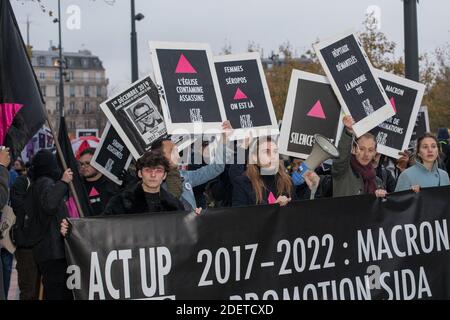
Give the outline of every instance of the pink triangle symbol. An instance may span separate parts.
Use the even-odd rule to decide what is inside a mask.
[[[23,106],[22,104],[8,103],[3,103],[5,104],[0,104],[0,145],[2,145],[9,129],[13,122],[14,118]]]
[[[272,192],[270,192],[268,199],[268,203],[271,204],[272,204],[276,203],[276,199]]]
[[[197,73],[197,72],[183,54],[181,54],[181,55],[178,62],[175,73],[188,73],[193,74]]]
[[[397,113],[397,111],[395,101],[393,96],[390,100],[390,102],[392,106],[394,109],[395,113]]]
[[[235,100],[237,100],[248,99],[248,98],[243,91],[239,88],[238,88],[235,94],[234,99]]]
[[[98,191],[94,188],[96,187],[93,187],[90,192],[89,197],[94,197],[99,196],[99,195]]]
[[[319,99],[314,105],[307,115],[308,116],[322,119],[326,119],[325,112],[324,114],[323,108]]]

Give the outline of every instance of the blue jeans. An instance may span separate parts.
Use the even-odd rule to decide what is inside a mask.
[[[5,248],[1,248],[1,256],[3,271],[3,282],[4,286],[5,296],[7,298],[10,285],[11,274],[12,272],[12,267],[14,255],[10,253]]]

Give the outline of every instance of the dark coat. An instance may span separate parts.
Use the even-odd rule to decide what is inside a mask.
[[[67,211],[64,200],[68,192],[68,185],[64,182],[60,180],[56,181],[51,178],[45,176],[37,179],[30,190],[34,191],[33,200],[36,205],[35,207],[38,213],[43,233],[43,237],[41,241],[33,247],[33,252],[37,262],[43,262],[51,260],[65,259],[64,241],[60,231],[60,226],[61,220],[68,217]]]
[[[150,212],[146,199],[144,190],[143,190],[141,182],[140,182],[111,198],[102,215],[114,215],[133,214],[146,213]],[[163,208],[163,211],[184,211],[184,207],[182,203],[168,192],[162,188],[160,190],[161,204]]]
[[[240,206],[251,206],[256,205],[256,195],[253,189],[250,179],[244,174],[238,176],[233,179],[233,190],[232,205],[233,207]],[[263,195],[263,199],[260,205],[268,204],[266,199],[268,198],[269,192],[264,188]],[[298,200],[294,190],[294,188],[291,192],[291,197],[293,201]],[[278,195],[273,195],[276,197]]]
[[[7,204],[9,196],[9,174],[8,170],[4,166],[0,165],[0,210]]]
[[[111,198],[118,194],[120,191],[120,187],[116,184],[104,176],[102,176],[96,183],[96,188],[99,193],[101,201],[101,209],[97,212],[93,212],[94,216],[101,215],[105,209]],[[88,190],[90,185],[84,178],[83,181],[87,193],[89,194],[90,190]]]

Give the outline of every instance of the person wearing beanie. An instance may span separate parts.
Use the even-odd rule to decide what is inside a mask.
[[[63,173],[59,170],[56,157],[50,150],[40,150],[35,156],[32,162],[30,173],[32,181],[30,188],[28,192],[32,192],[33,206],[39,216],[40,223],[37,227],[39,231],[39,238],[37,242],[33,247],[33,252],[35,260],[42,275],[44,290],[44,298],[48,300],[70,300],[74,298],[66,286],[66,276],[67,262],[65,258],[64,242],[63,238],[59,232],[59,225],[63,218],[68,216],[65,204],[65,199],[69,191],[68,184],[73,180],[73,174],[70,168]]]

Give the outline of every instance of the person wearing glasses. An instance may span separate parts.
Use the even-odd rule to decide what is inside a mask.
[[[102,214],[111,198],[115,195],[120,192],[119,187],[114,183],[108,179],[91,165],[91,161],[95,152],[95,148],[87,148],[81,152],[79,162],[79,170],[81,175],[87,192],[94,216],[98,216]]]

